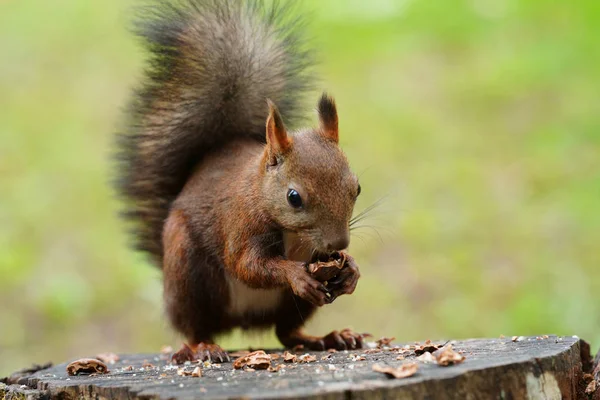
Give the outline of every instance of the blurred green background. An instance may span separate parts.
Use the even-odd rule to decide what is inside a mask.
[[[364,187],[357,211],[386,196],[369,221],[378,231],[366,230],[353,239],[352,251],[362,267],[363,276],[356,293],[325,307],[309,325],[310,332],[321,333],[347,326],[404,341],[444,338],[556,333],[582,336],[596,348],[600,345],[600,93],[600,3],[596,0],[561,2],[529,0],[403,0],[304,1],[302,6],[313,13],[310,31],[321,56],[322,87],[335,95],[339,106],[342,143]],[[118,204],[110,187],[110,148],[131,88],[141,74],[143,52],[127,30],[131,0],[89,1],[70,0],[36,1],[3,0],[0,9],[0,376],[33,362],[56,361],[103,352],[154,352],[164,344],[178,345],[180,339],[170,330],[162,314],[160,272],[127,248],[123,226],[116,216]],[[246,336],[237,333],[221,342],[228,347],[276,345],[272,333]]]

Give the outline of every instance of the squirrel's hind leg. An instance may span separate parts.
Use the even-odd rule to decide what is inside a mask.
[[[186,361],[209,360],[213,362],[229,362],[229,357],[223,349],[211,340],[217,334],[231,329],[232,323],[227,316],[226,307],[228,299],[227,284],[217,261],[204,251],[202,247],[194,244],[191,238],[188,218],[182,210],[174,209],[170,214],[165,225],[163,240],[164,249],[163,270],[165,309],[173,327],[187,338],[187,343],[172,356],[172,361],[179,364]],[[196,240],[202,241],[202,237],[198,235]]]

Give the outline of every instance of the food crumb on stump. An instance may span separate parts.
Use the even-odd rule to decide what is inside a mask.
[[[426,352],[421,355],[417,357],[417,360],[425,363],[435,363],[436,361],[436,360],[432,353]]]
[[[307,353],[298,357],[299,362],[304,363],[308,363],[317,361],[317,360],[316,356]]]
[[[258,350],[236,359],[233,365],[235,369],[240,369],[246,367],[249,369],[268,369],[271,365],[271,357],[262,350]]]
[[[98,374],[96,373],[105,374],[110,372],[106,364],[100,360],[88,358],[82,358],[74,361],[67,365],[66,370],[68,374],[72,376],[80,374]]]
[[[285,365],[283,364],[279,364],[274,367],[269,367],[268,370],[270,372],[277,372],[285,368]]]
[[[348,357],[351,361],[355,362],[358,361],[362,361],[366,360],[366,357],[362,355],[353,355],[353,354]]]
[[[153,369],[157,367],[151,363],[150,363],[146,360],[145,359],[143,365],[142,363],[142,368],[147,369]]]
[[[457,364],[461,363],[465,360],[465,356],[454,351],[452,344],[449,344],[434,352],[433,354],[438,365],[445,366]]]
[[[403,364],[398,367],[385,366],[381,366],[378,364],[373,365],[372,370],[376,372],[384,373],[387,377],[393,378],[400,379],[412,376],[418,371],[418,364],[414,363],[406,363],[408,364]]]

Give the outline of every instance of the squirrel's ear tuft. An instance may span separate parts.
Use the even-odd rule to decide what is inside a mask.
[[[334,99],[325,93],[324,92],[318,103],[318,110],[321,132],[326,137],[338,143],[339,139],[338,130],[338,119],[336,107]]]
[[[269,165],[276,165],[278,160],[291,146],[292,141],[288,135],[281,116],[275,104],[271,100],[267,99],[267,101],[269,108],[269,115],[266,122],[266,136],[268,159]]]

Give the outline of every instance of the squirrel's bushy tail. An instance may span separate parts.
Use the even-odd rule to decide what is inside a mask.
[[[205,155],[224,143],[243,135],[264,142],[267,111],[266,98],[272,99],[277,105],[288,122],[298,117],[298,105],[311,80],[307,71],[312,59],[302,39],[300,19],[290,13],[290,5],[273,4],[268,6],[259,1],[223,0],[179,0],[167,1],[153,0],[140,14],[136,32],[142,38],[150,56],[144,78],[128,111],[130,122],[126,130],[118,135],[118,189],[127,204],[124,214],[133,224],[137,248],[150,253],[159,263],[162,258],[161,233],[171,204],[183,187],[193,168]]]

